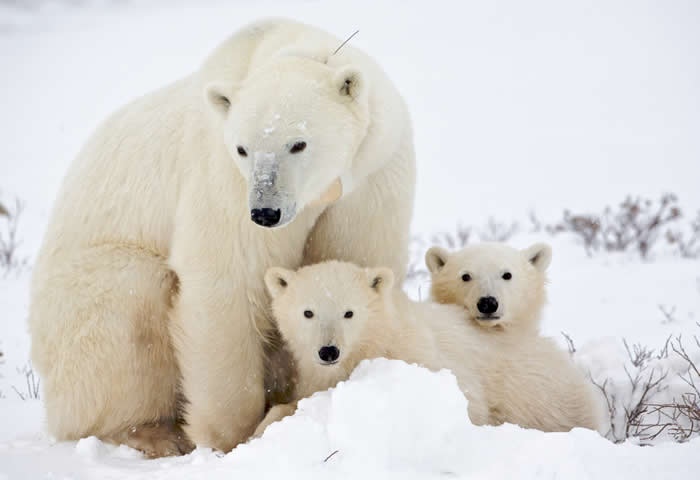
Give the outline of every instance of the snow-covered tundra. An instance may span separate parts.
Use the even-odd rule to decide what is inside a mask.
[[[458,305],[411,301],[401,290],[392,288],[395,279],[389,268],[362,268],[346,262],[331,261],[302,268],[295,272],[281,268],[272,268],[266,273],[265,282],[273,298],[272,308],[280,330],[295,359],[298,370],[295,396],[297,400],[327,389],[348,378],[353,370],[362,360],[382,357],[416,363],[435,371],[446,368],[453,372],[461,389],[469,400],[469,417],[477,425],[509,422],[546,431],[567,431],[575,427],[600,429],[603,420],[602,399],[597,397],[593,387],[563,351],[559,350],[551,340],[533,336],[524,336],[511,342],[512,336],[496,335],[465,319],[464,309]],[[255,433],[260,436],[268,425],[295,412],[296,402],[273,406]]]
[[[265,403],[263,338],[271,329],[263,275],[271,265],[292,268],[336,257],[364,265],[389,264],[401,279],[405,269],[415,181],[415,164],[410,119],[402,98],[378,65],[363,53],[347,45],[337,51],[341,40],[315,28],[292,21],[273,19],[247,26],[221,44],[195,73],[140,98],[113,114],[97,129],[70,168],[56,202],[33,274],[29,320],[33,362],[43,378],[49,432],[61,441],[91,436],[136,447],[155,457],[190,450],[187,437],[197,444],[227,451],[248,438],[263,417]],[[182,433],[178,415],[182,408],[186,425]]]

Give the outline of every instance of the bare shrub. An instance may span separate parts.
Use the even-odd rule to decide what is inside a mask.
[[[0,270],[4,270],[6,275],[10,270],[22,267],[27,264],[27,259],[19,257],[18,249],[21,243],[17,236],[19,221],[24,208],[23,203],[17,198],[13,208],[8,208],[0,204]]]
[[[40,378],[36,376],[30,362],[21,369],[18,369],[18,373],[24,374],[26,383],[23,391],[22,391],[13,385],[12,388],[19,397],[23,400],[36,399],[40,399]]]
[[[626,251],[632,249],[638,252],[642,258],[646,259],[667,226],[681,218],[682,213],[677,204],[678,200],[675,194],[665,194],[657,201],[628,196],[617,208],[606,207],[602,214],[574,214],[566,209],[562,221],[547,227],[547,231],[553,234],[564,232],[570,232],[580,237],[589,256],[593,251],[602,249],[606,251]]]
[[[567,344],[567,348],[570,355],[574,355],[577,351],[573,340],[568,334],[562,331],[561,334],[564,338]]]
[[[490,216],[485,226],[479,230],[479,237],[481,241],[488,242],[506,242],[515,234],[519,231],[519,226],[517,222],[508,223],[496,221],[493,217]]]
[[[700,257],[700,211],[698,211],[696,216],[690,225],[690,231],[686,236],[686,232],[677,229],[667,231],[666,236],[667,242],[672,245],[676,246],[677,250],[681,257],[693,259]]]
[[[570,232],[580,237],[587,254],[590,256],[594,250],[599,249],[601,241],[600,238],[601,222],[599,217],[594,215],[578,214],[572,214],[569,210],[565,210],[563,214],[563,219],[557,224],[547,226],[546,231],[553,235],[564,232]]]
[[[675,318],[676,306],[669,307],[665,307],[667,306],[661,304],[657,306],[664,317],[664,320],[660,323],[666,324],[675,322]]]
[[[606,435],[611,441],[620,442],[633,438],[643,444],[649,444],[664,434],[669,438],[678,442],[684,442],[700,434],[700,372],[695,361],[684,345],[681,335],[673,338],[669,335],[664,345],[658,352],[640,344],[635,344],[631,347],[623,340],[631,367],[624,366],[627,386],[622,385],[607,377],[603,382],[592,381],[604,395],[610,416],[610,427]],[[668,360],[670,355],[674,355],[681,359],[685,367],[671,375],[669,371],[661,366],[662,361]],[[668,390],[677,377],[687,386],[683,392],[676,384],[673,391]],[[700,355],[700,341],[694,336],[694,343]],[[673,363],[664,362],[667,366]]]
[[[663,383],[669,372],[656,368],[650,368],[648,362],[654,355],[654,351],[636,343],[631,350],[625,339],[623,341],[630,361],[633,367],[633,373],[625,365],[624,370],[629,383],[626,387],[615,383],[613,379],[607,377],[601,384],[592,379],[592,383],[602,392],[605,398],[610,418],[609,430],[606,434],[607,438],[616,443],[622,442],[638,433],[635,427],[641,420],[646,412],[646,405],[654,395],[662,391],[665,387]],[[661,358],[662,354],[658,354],[655,358]]]
[[[678,442],[685,442],[700,434],[700,372],[695,362],[684,346],[682,337],[678,335],[671,343],[671,348],[676,355],[682,359],[686,368],[685,372],[678,373],[678,377],[687,385],[688,391],[681,394],[679,398],[674,397],[672,401],[659,403],[649,402],[643,405],[644,409],[644,415],[631,421],[631,427],[635,430],[635,435],[643,441],[650,441],[655,439],[665,432]],[[700,342],[696,336],[693,336],[696,347],[700,350]]]
[[[648,199],[634,198],[629,197],[622,203],[617,211],[607,208],[604,214],[602,233],[605,248],[609,251],[625,251],[630,246],[634,246],[642,258],[647,258],[649,252],[661,234],[661,229],[665,226],[681,217],[681,211],[677,204],[677,197],[673,194],[664,194],[657,204]]]
[[[544,225],[542,222],[533,210],[531,210],[528,215],[528,219],[530,226],[529,233],[540,233],[544,229]]]
[[[430,239],[432,244],[440,246],[454,250],[464,248],[469,243],[472,233],[472,228],[459,225],[454,231],[446,231],[433,234]]]

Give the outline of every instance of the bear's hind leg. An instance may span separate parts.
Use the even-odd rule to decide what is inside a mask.
[[[162,428],[142,428],[177,416],[177,394],[179,375],[169,335],[168,316],[172,296],[177,292],[178,280],[161,257],[140,247],[107,244],[70,251],[43,252],[34,273],[29,323],[32,340],[32,359],[43,380],[45,403],[49,430],[58,440],[73,440],[92,435],[110,441],[124,437],[135,425],[141,444],[147,444],[146,437],[153,436],[152,444],[167,436]]]
[[[160,422],[131,427],[101,439],[118,445],[123,444],[135,449],[142,451],[148,458],[156,458],[168,456],[175,456],[189,453],[194,449],[194,445],[185,434],[181,426],[174,419],[168,419]]]

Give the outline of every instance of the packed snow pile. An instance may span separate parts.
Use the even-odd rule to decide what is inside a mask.
[[[509,425],[497,427],[475,427],[468,421],[466,401],[450,371],[431,372],[421,367],[394,360],[377,359],[363,362],[347,381],[328,391],[318,393],[300,403],[296,414],[270,426],[262,437],[240,446],[226,456],[203,448],[183,457],[146,461],[135,450],[104,444],[94,437],[49,447],[48,440],[37,438],[0,443],[0,472],[11,478],[38,478],[50,468],[54,478],[151,478],[156,479],[223,478],[280,478],[292,474],[296,478],[431,478],[563,478],[572,479],[616,477],[633,473],[635,478],[688,478],[687,474],[700,468],[700,456],[696,455],[700,440],[682,444],[663,444],[650,449],[630,444],[614,445],[595,432],[581,429],[566,433],[545,433]]]

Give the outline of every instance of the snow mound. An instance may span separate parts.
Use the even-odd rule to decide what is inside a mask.
[[[433,373],[423,368],[398,361],[378,359],[362,362],[347,381],[328,391],[318,393],[300,402],[297,414],[271,426],[260,441],[250,444],[300,443],[304,445],[302,457],[298,452],[293,452],[298,467],[310,467],[322,463],[336,465],[342,469],[357,465],[372,470],[427,472],[445,470],[462,456],[453,443],[465,429],[472,428],[467,415],[467,401],[459,389],[455,377],[448,371]],[[322,462],[330,454],[334,455]]]
[[[421,367],[394,360],[378,359],[362,362],[346,383],[301,401],[296,414],[270,426],[262,437],[240,446],[227,455],[201,448],[185,456],[148,461],[131,449],[104,444],[94,437],[53,445],[42,439],[6,443],[0,449],[0,477],[23,478],[45,474],[48,464],[56,478],[92,478],[96,476],[131,479],[248,478],[326,478],[330,475],[342,478],[441,478],[446,475],[464,478],[565,478],[569,479],[608,478],[619,475],[634,478],[691,478],[688,473],[700,469],[700,438],[684,444],[665,443],[649,448],[628,443],[616,445],[592,431],[576,429],[568,433],[545,433],[509,425],[497,427],[476,427],[470,423],[467,414],[467,401],[460,391],[453,375],[447,371],[433,373]]]
[[[498,427],[475,427],[467,417],[467,401],[459,390],[455,377],[448,371],[433,373],[421,367],[394,360],[377,359],[362,362],[348,380],[331,389],[301,401],[295,415],[270,426],[262,438],[241,446],[221,459],[214,459],[212,453],[196,451],[200,456],[198,463],[202,468],[214,467],[206,476],[219,471],[227,477],[235,473],[249,473],[260,470],[262,461],[270,478],[292,472],[314,478],[331,474],[351,478],[436,478],[448,475],[471,478],[589,478],[639,471],[642,478],[665,474],[676,465],[680,470],[700,467],[700,459],[690,460],[691,450],[700,444],[698,440],[672,448],[645,448],[630,444],[615,445],[591,430],[577,429],[569,433],[545,433],[509,425]],[[180,478],[172,469],[163,477]],[[185,471],[182,479],[195,472]]]

